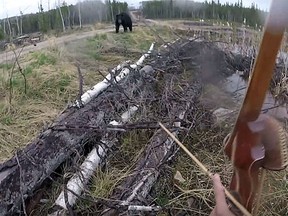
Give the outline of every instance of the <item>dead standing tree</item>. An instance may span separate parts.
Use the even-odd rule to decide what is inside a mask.
[[[61,19],[62,24],[63,32],[66,32],[66,29],[63,16],[61,8],[61,5],[60,0],[58,2],[58,8]]]
[[[79,21],[79,25],[81,29],[82,27],[82,23],[81,10],[81,1],[78,1],[78,11]]]

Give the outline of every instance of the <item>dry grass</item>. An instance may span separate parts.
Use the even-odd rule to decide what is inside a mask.
[[[215,204],[214,196],[210,179],[204,174],[200,170],[192,160],[183,151],[182,150],[177,159],[176,164],[167,172],[171,172],[170,180],[167,184],[167,179],[161,179],[159,183],[157,183],[156,190],[157,199],[159,205],[163,205],[168,208],[174,209],[175,215],[176,213],[184,212],[196,215],[209,215]],[[223,182],[224,186],[228,188],[232,173],[232,168],[231,163],[224,154],[223,150],[222,141],[228,132],[230,132],[229,129],[216,127],[199,133],[195,133],[189,137],[189,139],[184,142],[186,146],[208,169],[214,173],[219,173]],[[287,169],[279,172],[268,172],[265,179],[264,187],[261,199],[261,204],[258,215],[279,215],[283,216],[288,214],[288,208],[287,200],[288,194]],[[171,180],[176,173],[176,170],[180,172],[185,180],[184,182],[180,182],[175,179]],[[164,181],[165,186],[162,186]]]
[[[20,64],[24,65],[23,70],[27,80],[27,93],[24,92],[25,86],[24,80],[17,68],[14,72],[12,82],[13,91],[11,104],[9,104],[9,99],[10,95],[9,90],[10,86],[9,81],[9,76],[11,69],[2,71],[0,79],[1,81],[0,88],[3,97],[0,103],[1,110],[0,119],[1,130],[0,134],[1,144],[0,159],[1,161],[11,157],[14,152],[17,148],[23,148],[39,131],[39,129],[56,117],[60,110],[64,107],[67,102],[72,100],[77,90],[77,77],[76,70],[70,66],[68,62],[59,61],[62,57],[61,52],[49,51],[36,52],[27,56],[21,60]]]
[[[61,47],[56,45],[54,36],[49,37],[50,48],[30,53],[20,58],[20,64],[23,70],[27,80],[27,94],[24,93],[24,81],[17,67],[13,73],[13,81],[12,83],[13,91],[11,104],[9,104],[9,75],[11,72],[13,63],[8,62],[0,65],[0,143],[0,163],[13,156],[16,150],[24,148],[42,129],[56,118],[60,111],[64,109],[67,103],[73,102],[78,93],[78,77],[76,68],[74,63],[79,61],[84,78],[84,90],[86,90],[99,81],[104,79],[97,71],[99,70],[106,74],[109,68],[116,66],[124,60],[138,60],[142,53],[146,52],[155,38],[146,28],[140,28],[131,33],[121,34],[108,33],[95,35],[93,38],[68,43]],[[121,167],[116,167],[115,171],[111,170],[107,173],[101,174],[101,172],[96,173],[93,181],[104,183],[99,185],[95,183],[92,191],[93,197],[108,195],[112,187],[123,174],[128,171]],[[46,212],[52,205],[61,188],[61,184],[53,184],[52,188],[49,189],[44,197],[49,201],[44,205],[42,204],[38,210],[34,215],[38,215],[37,212]],[[128,148],[126,152],[128,155]]]
[[[34,52],[20,58],[20,63],[27,79],[27,94],[24,93],[24,80],[17,68],[14,69],[12,83],[13,91],[11,104],[9,104],[9,74],[11,73],[12,63],[0,64],[0,79],[0,161],[3,161],[11,157],[17,149],[22,148],[38,134],[43,127],[51,122],[65,106],[67,103],[71,102],[76,98],[78,91],[78,77],[76,68],[73,63],[76,61],[80,62],[84,78],[84,90],[86,90],[99,81],[104,78],[96,71],[100,70],[107,74],[107,68],[114,67],[124,60],[136,60],[149,48],[155,37],[144,28],[140,28],[131,33],[123,34],[101,34],[89,39],[75,42],[73,46],[59,47],[54,42],[53,37],[50,37],[50,48],[46,50]],[[122,50],[127,50],[123,54]],[[111,49],[117,47],[117,49]]]

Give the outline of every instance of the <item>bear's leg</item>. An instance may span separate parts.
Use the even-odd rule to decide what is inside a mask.
[[[120,25],[118,24],[116,24],[116,33],[120,32],[119,31],[119,29]]]
[[[127,32],[127,26],[125,25],[122,27],[124,28],[124,32]]]
[[[129,28],[130,32],[132,32],[132,25],[130,25]]]

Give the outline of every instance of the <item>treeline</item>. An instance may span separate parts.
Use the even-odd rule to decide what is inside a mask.
[[[242,0],[240,0],[234,4],[231,3],[221,4],[219,0],[217,1],[205,1],[204,3],[196,2],[189,0],[155,0],[153,1],[146,1],[142,2],[142,9],[143,13],[146,18],[157,19],[192,19],[209,19],[241,23],[245,20],[246,24],[252,27],[256,28],[263,24],[264,19],[267,15],[267,13],[260,10],[253,2],[249,8],[243,6]]]
[[[104,3],[100,0],[88,0],[79,2],[75,5],[68,5],[65,1],[60,5],[56,6],[54,9],[48,10],[41,5],[39,5],[39,12],[32,14],[28,14],[24,15],[20,13],[20,15],[18,16],[7,18],[0,20],[0,40],[4,38],[8,39],[14,38],[21,35],[36,32],[40,32],[45,33],[52,30],[60,31],[64,31],[69,28],[73,28],[76,26],[80,26],[88,24],[93,24],[96,22],[109,22],[114,21],[114,17],[117,13],[128,10],[128,5],[125,1],[124,3],[120,2],[107,0]]]

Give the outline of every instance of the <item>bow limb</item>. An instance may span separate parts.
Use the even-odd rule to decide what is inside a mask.
[[[234,127],[231,134],[224,140],[224,151],[231,161],[234,167],[234,173],[230,185],[230,189],[242,204],[250,213],[252,210],[253,204],[257,193],[259,180],[258,179],[261,167],[264,165],[265,151],[263,136],[260,131],[256,132],[248,125],[252,122],[258,121],[260,125],[265,128],[266,125],[258,120],[263,103],[271,81],[278,51],[280,47],[286,25],[288,22],[287,10],[288,12],[288,1],[284,0],[274,0],[272,3],[262,39],[258,55],[254,65],[253,70],[242,106],[240,110]]]

